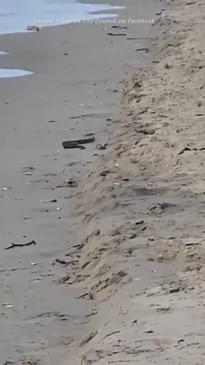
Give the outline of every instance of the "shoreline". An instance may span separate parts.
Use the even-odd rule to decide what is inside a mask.
[[[31,33],[41,30],[48,27],[53,27],[67,25],[84,22],[95,19],[94,15],[101,14],[101,18],[107,17],[108,14],[110,14],[110,17],[117,17],[118,15],[112,13],[115,11],[121,10],[125,8],[124,6],[118,7],[120,6],[108,4],[107,2],[101,2],[97,0],[93,3],[77,1],[76,4],[81,4],[85,6],[93,5],[93,10],[91,9],[83,12],[85,14],[81,14],[82,18],[75,19],[77,20],[67,19],[67,20],[62,17],[57,18],[59,19],[50,19],[46,16],[39,18],[34,18],[33,21],[25,23],[24,28],[19,27],[19,31],[14,31],[10,30],[1,32],[0,36],[9,35]],[[95,9],[97,5],[100,9]],[[34,28],[28,30],[27,27]],[[104,4],[104,9],[103,7]]]
[[[19,365],[39,362],[50,365],[68,363],[69,365],[79,361],[78,346],[85,333],[95,331],[96,323],[91,320],[95,312],[95,305],[84,299],[78,299],[84,292],[78,285],[66,288],[62,276],[67,274],[75,262],[70,264],[70,256],[65,256],[69,263],[64,265],[55,260],[63,258],[63,252],[71,251],[80,242],[76,233],[79,222],[76,207],[78,198],[76,186],[80,184],[94,160],[104,152],[96,149],[96,144],[106,144],[110,133],[115,127],[115,114],[118,109],[122,93],[119,82],[124,72],[130,72],[147,59],[148,55],[144,54],[136,55],[135,47],[144,46],[144,40],[130,40],[126,38],[146,38],[150,36],[151,25],[129,25],[125,36],[112,36],[108,34],[112,27],[106,30],[104,25],[88,26],[80,24],[45,28],[40,32],[28,34],[1,35],[1,48],[11,54],[0,58],[0,67],[27,69],[33,71],[34,75],[22,78],[1,80],[0,98],[1,114],[0,155],[1,171],[1,210],[1,239],[2,261],[0,266],[2,290],[1,341],[0,349],[2,362],[11,361]],[[129,0],[126,12],[126,17],[136,14],[141,17],[152,14],[162,7],[162,3],[140,3],[136,6],[135,0]],[[84,150],[63,150],[61,145],[63,140],[82,138],[88,133],[94,132],[96,141]],[[5,250],[11,243],[25,244],[33,240],[38,244],[32,246]]]

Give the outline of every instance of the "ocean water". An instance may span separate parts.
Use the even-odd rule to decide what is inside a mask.
[[[82,4],[74,0],[0,0],[0,34],[24,32],[28,26],[36,25],[40,26],[51,26],[69,23],[73,21],[77,21],[91,19],[99,17],[89,13],[94,11],[113,10],[113,14],[108,16],[117,16],[114,11],[121,7],[113,7],[108,4]],[[101,14],[99,18],[107,17],[107,14]]]
[[[26,32],[27,26],[37,26],[41,27],[50,26],[55,26],[69,23],[98,18],[99,16],[89,13],[91,12],[98,11],[113,10],[113,12],[109,17],[114,17],[118,15],[114,13],[115,9],[120,9],[120,7],[113,7],[108,4],[81,4],[74,0],[0,0],[0,34],[17,33]],[[32,72],[23,70],[0,68],[0,78],[9,78],[27,76],[31,75]],[[6,57],[6,53],[2,50],[0,50],[0,57]],[[104,14],[100,14],[100,18],[106,17],[109,15]]]
[[[9,69],[3,68],[1,69],[0,67],[0,78],[7,78],[20,77],[29,75],[34,74],[30,71],[21,70],[15,69]]]

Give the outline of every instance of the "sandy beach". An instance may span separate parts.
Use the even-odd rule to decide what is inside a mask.
[[[127,7],[117,12],[124,23],[101,22],[83,23],[42,29],[37,33],[6,35],[1,36],[1,51],[10,53],[0,57],[0,67],[23,69],[34,72],[31,76],[0,80],[1,131],[0,136],[0,170],[1,273],[0,353],[2,365],[54,365],[125,364],[130,363],[203,365],[204,251],[203,205],[204,197],[203,179],[204,89],[204,3],[183,1],[173,2],[127,0],[126,4],[122,1],[113,0],[112,4]],[[62,141],[86,138],[95,136],[94,142],[85,145],[85,149],[63,149]],[[137,19],[154,19],[155,24],[135,24]]]

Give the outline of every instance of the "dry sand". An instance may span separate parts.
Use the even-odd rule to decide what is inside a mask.
[[[1,36],[1,49],[12,53],[0,58],[0,66],[28,69],[35,72],[34,76],[1,81],[0,95],[1,115],[1,189],[1,207],[1,284],[0,354],[2,364],[30,365],[39,364],[87,365],[94,363],[102,365],[135,363],[148,364],[178,364],[203,365],[204,315],[203,261],[204,257],[203,167],[204,99],[204,3],[193,4],[183,0],[170,11],[170,4],[160,2],[127,0],[127,10],[120,12],[122,18],[152,18],[157,11],[156,26],[126,24],[127,29],[112,28],[112,25],[74,25],[42,30],[35,34]],[[95,132],[96,141],[84,150],[62,150],[61,141],[78,137]],[[37,244],[27,247],[4,250],[11,242],[21,243],[35,240]],[[107,150],[98,151],[94,146],[108,142]],[[57,264],[55,258],[65,259],[68,265]],[[67,179],[72,179],[78,186],[70,187]],[[111,36],[107,33],[122,33],[126,36]],[[135,50],[147,47],[149,52]],[[160,15],[161,8],[169,9]],[[119,83],[124,73],[125,80]]]

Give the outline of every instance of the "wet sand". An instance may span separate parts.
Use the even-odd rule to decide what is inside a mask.
[[[78,362],[84,347],[79,351],[79,341],[88,333],[96,330],[98,319],[91,321],[96,305],[86,299],[76,299],[85,292],[83,287],[74,283],[71,287],[59,280],[66,275],[73,276],[73,270],[78,266],[72,256],[66,256],[68,266],[55,262],[56,258],[64,258],[64,253],[77,250],[73,246],[80,243],[78,234],[85,235],[84,230],[78,230],[80,219],[76,206],[79,197],[77,187],[87,175],[91,164],[101,155],[106,152],[95,149],[96,145],[109,142],[110,134],[116,127],[116,116],[119,109],[123,86],[119,82],[125,74],[132,73],[134,69],[150,58],[148,53],[135,51],[146,44],[147,38],[152,38],[155,31],[151,25],[137,25],[127,24],[125,29],[114,28],[110,25],[97,24],[89,25],[82,24],[43,29],[38,33],[9,35],[1,36],[1,50],[10,53],[0,57],[0,67],[22,69],[34,72],[33,75],[20,78],[0,79],[0,102],[1,112],[0,155],[1,181],[0,185],[1,259],[0,267],[1,283],[0,351],[2,364],[12,361],[16,364],[73,364]],[[126,3],[127,9],[119,12],[121,18],[153,18],[164,4],[149,0],[137,2],[130,0]],[[62,147],[63,140],[83,137],[92,131],[95,135],[96,142],[86,146],[85,150],[76,149],[65,151]],[[13,243],[23,244],[35,240],[36,244],[23,247],[16,247],[4,250]],[[126,35],[114,36],[107,33],[122,33]],[[120,0],[116,5],[125,5]]]

